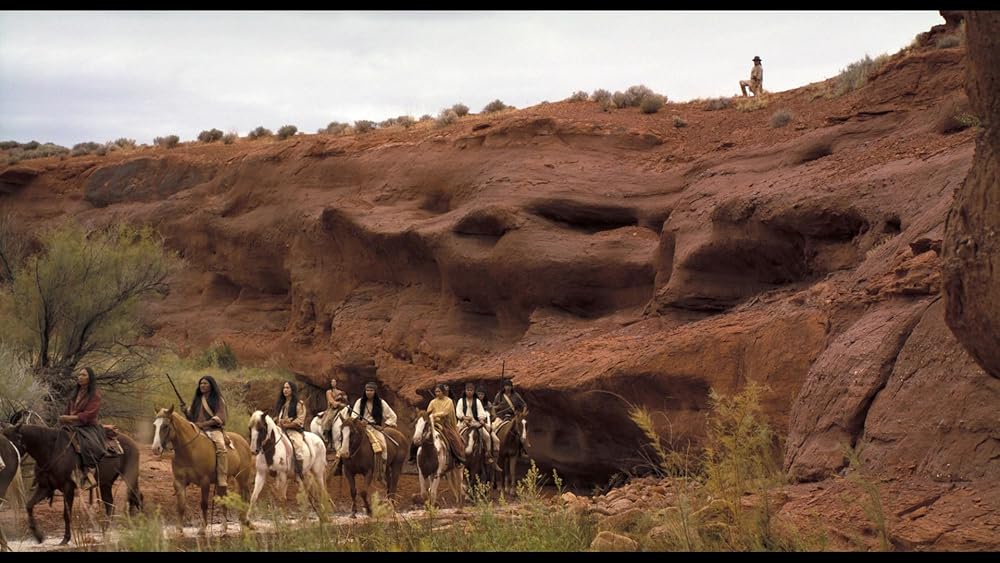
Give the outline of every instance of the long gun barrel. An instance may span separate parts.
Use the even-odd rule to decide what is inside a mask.
[[[186,414],[187,412],[187,407],[182,397],[172,379],[169,375],[169,373],[166,373],[166,376],[170,384],[178,398],[180,407]],[[188,416],[187,414],[184,416]]]

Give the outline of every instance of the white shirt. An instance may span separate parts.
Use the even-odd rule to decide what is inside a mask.
[[[470,403],[466,414],[466,397],[462,396],[456,404],[456,414],[460,423],[462,423],[465,416],[473,416],[473,407]],[[478,420],[485,425],[488,419],[488,414],[486,410],[479,399],[475,397],[475,412],[478,413]]]
[[[395,427],[397,424],[397,415],[383,399],[380,399],[383,413],[383,426],[390,426]],[[367,397],[362,397],[357,400],[354,405],[351,414],[351,418],[359,418],[358,413],[361,412],[362,401],[367,401]],[[371,408],[366,408],[364,419],[371,424],[376,424],[371,412]]]

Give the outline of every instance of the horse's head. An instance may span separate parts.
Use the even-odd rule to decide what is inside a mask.
[[[421,444],[433,439],[433,425],[429,411],[419,411],[412,440],[414,444]]]
[[[19,422],[15,424],[7,424],[0,432],[21,452],[25,451],[22,434],[21,433],[23,422]]]
[[[268,415],[261,410],[257,410],[251,415],[249,425],[251,453],[255,455],[264,450],[269,441],[273,444],[276,440],[272,429],[273,423]]]
[[[154,434],[152,444],[152,451],[154,455],[161,455],[166,449],[171,439],[173,430],[172,419],[174,411],[173,404],[168,408],[154,409],[155,417],[153,422],[154,428]]]

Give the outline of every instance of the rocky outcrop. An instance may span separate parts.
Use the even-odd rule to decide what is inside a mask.
[[[943,247],[944,292],[947,302],[947,322],[962,344],[985,371],[994,377],[1000,378],[1000,254],[1000,98],[997,94],[1000,89],[1000,13],[976,11],[965,13],[967,56],[967,91],[970,104],[982,127],[982,132],[977,136],[975,157],[969,174],[955,195],[955,200],[948,216]]]

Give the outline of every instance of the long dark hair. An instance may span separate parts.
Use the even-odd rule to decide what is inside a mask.
[[[219,401],[223,399],[217,383],[213,376],[206,375],[199,379],[198,384],[191,402],[191,419],[196,420],[201,410],[201,399],[200,384],[202,380],[207,381],[210,385],[210,389],[207,401],[210,408],[213,412],[217,412]]]
[[[478,409],[477,405],[479,401],[474,387],[466,386],[465,391],[461,399],[463,401],[463,414],[467,414],[470,407],[470,401],[468,394],[469,389],[473,390],[471,402],[471,407],[473,414],[473,418],[478,419]]]
[[[291,394],[287,401],[290,401],[290,406],[288,410],[288,417],[294,420],[297,416],[297,406],[298,402],[297,393],[297,385],[292,381],[286,381],[285,383],[289,384],[291,390]],[[275,405],[272,417],[277,418],[280,414],[285,402],[285,398],[283,392],[284,382]]]
[[[85,367],[81,370],[84,371],[88,374],[87,398],[88,400],[92,398],[96,392],[96,378],[93,369],[89,367]],[[79,396],[80,386],[77,382],[72,401],[76,401],[76,398]]]
[[[372,411],[372,417],[377,425],[381,425],[383,421],[383,416],[382,401],[378,393],[377,388],[373,388],[374,392],[372,400],[373,404]],[[361,399],[360,411],[358,417],[363,419],[364,417],[367,404],[367,394],[365,393]]]

